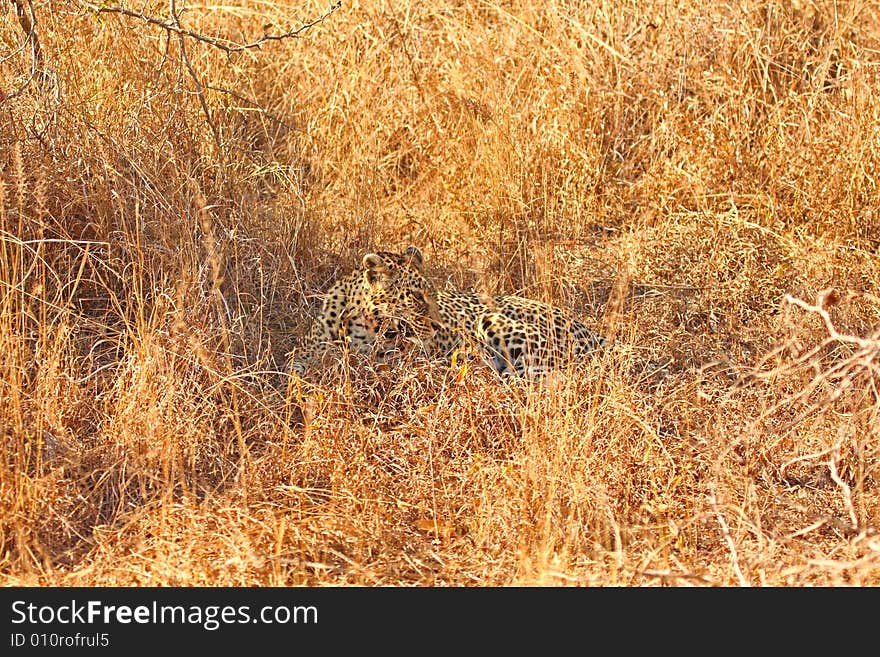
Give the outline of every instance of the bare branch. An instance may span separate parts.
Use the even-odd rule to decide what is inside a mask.
[[[195,84],[195,91],[217,147],[222,153],[222,140],[205,96],[205,89],[214,89],[235,95],[235,92],[202,83],[191,62],[186,47],[187,38],[210,45],[223,51],[229,55],[251,49],[258,49],[268,42],[300,37],[307,30],[321,23],[341,7],[341,0],[334,0],[326,12],[314,20],[280,34],[266,34],[252,42],[241,44],[226,39],[208,36],[186,28],[180,23],[180,17],[175,0],[170,0],[169,5],[170,18],[158,18],[120,6],[100,6],[86,0],[79,0],[80,5],[98,14],[105,13],[113,13],[142,20],[148,24],[164,29],[168,34],[175,34],[178,38],[182,59],[190,76]],[[281,120],[267,112],[267,116],[286,126]],[[13,0],[17,3],[31,0]]]
[[[841,490],[847,510],[849,514],[851,525],[850,531],[854,532],[858,532],[860,523],[853,502],[851,488],[839,475],[837,467],[837,460],[839,457],[839,446],[836,445],[832,451],[828,464],[830,476],[835,483]]]
[[[210,128],[219,152],[222,157],[222,143],[219,132],[207,103],[204,92],[204,88],[190,61],[186,48],[184,34],[180,31],[175,31],[178,36],[181,57],[188,71],[196,86],[196,91],[206,120]],[[181,26],[175,0],[170,0],[169,7],[174,26],[180,30]]]
[[[44,58],[36,31],[37,21],[31,0],[12,0],[15,7],[19,23],[26,35],[24,43],[12,54],[15,54],[28,47],[31,55],[31,66],[29,76],[15,91],[8,94],[0,93],[0,105],[22,94],[32,81],[36,80],[41,83],[51,79],[51,76],[46,73],[44,66]]]
[[[217,48],[229,54],[245,51],[251,49],[259,49],[264,44],[268,42],[300,37],[304,32],[321,23],[342,6],[341,0],[335,0],[324,14],[312,21],[280,34],[265,34],[260,38],[246,44],[238,44],[227,39],[212,37],[184,28],[174,14],[171,19],[159,18],[119,6],[100,6],[84,0],[79,0],[82,6],[96,13],[114,13],[142,20],[151,25],[159,27],[167,31],[205,43]]]
[[[859,337],[839,333],[833,323],[828,312],[825,308],[826,305],[831,305],[836,302],[837,294],[832,290],[823,290],[818,296],[817,304],[813,305],[803,301],[790,295],[785,295],[785,301],[790,304],[797,306],[809,312],[814,313],[819,315],[823,321],[831,339],[835,341],[851,343],[859,346],[863,348],[876,349],[878,345],[877,340],[859,338]]]
[[[866,372],[873,387],[873,377],[869,376],[877,372],[877,362],[880,357],[880,335],[877,331],[867,338],[841,333],[834,324],[827,308],[838,302],[837,292],[830,289],[819,293],[815,304],[808,303],[791,295],[784,296],[787,303],[819,317],[822,321],[828,335],[818,344],[796,355],[788,362],[765,371],[752,371],[748,380],[770,381],[781,373],[810,368],[815,372],[808,383],[771,406],[763,413],[763,417],[773,414],[785,407],[792,407],[795,403],[803,402],[806,407],[775,429],[779,432],[787,431],[815,412],[819,412],[851,390]],[[851,352],[848,356],[828,366],[820,367],[821,355],[833,345],[842,345]],[[784,354],[791,345],[784,345],[772,351],[762,362],[766,363]],[[827,385],[831,387],[817,401],[810,403],[810,396]],[[823,452],[809,457],[814,458],[827,453]],[[793,464],[796,460],[786,464],[783,469]]]

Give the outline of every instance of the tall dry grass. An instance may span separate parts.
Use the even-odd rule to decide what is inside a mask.
[[[0,73],[0,569],[4,584],[73,585],[513,585],[875,585],[880,582],[878,392],[878,164],[880,160],[880,14],[872,2],[442,2],[412,5],[368,0],[348,3],[302,35],[229,56],[208,44],[178,37],[124,15],[93,13],[78,3],[34,3],[44,69],[18,94],[32,63],[11,4],[2,5]],[[288,378],[284,361],[314,311],[316,296],[371,249],[420,246],[438,283],[481,290],[516,292],[568,307],[613,339],[613,347],[576,372],[562,372],[539,383],[504,384],[482,369],[427,361],[415,351],[387,365],[337,354],[304,381]],[[188,4],[180,22],[195,33],[242,42],[315,19],[326,6],[242,1],[220,9]],[[142,9],[167,18],[162,2]]]

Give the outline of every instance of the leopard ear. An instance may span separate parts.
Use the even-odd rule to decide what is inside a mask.
[[[423,259],[422,255],[420,251],[417,247],[413,246],[409,246],[405,251],[405,255],[409,257],[413,261],[414,261],[419,265],[423,264]]]
[[[363,257],[362,263],[364,270],[364,278],[369,285],[374,285],[379,281],[388,276],[389,272],[389,267],[383,258],[379,254],[373,253],[369,253]]]
[[[379,255],[375,253],[368,253],[363,258],[362,263],[364,270],[375,270],[386,269],[387,266],[383,258]]]

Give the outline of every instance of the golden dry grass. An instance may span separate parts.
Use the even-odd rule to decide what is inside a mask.
[[[34,4],[48,81],[40,76],[0,111],[0,582],[39,585],[877,585],[880,581],[880,395],[878,164],[880,160],[880,11],[875,3],[795,2],[437,2],[412,4],[368,0],[347,3],[305,35],[232,55],[187,39],[186,52],[203,87],[210,124],[175,37],[117,13],[96,15],[75,2]],[[613,347],[577,372],[563,372],[539,384],[505,385],[489,373],[403,355],[388,368],[357,358],[327,358],[308,381],[289,380],[283,362],[313,312],[316,295],[373,249],[419,245],[440,284],[524,294],[570,308],[614,340]],[[221,8],[190,3],[180,19],[190,30],[242,42],[316,18],[327,6],[238,0]],[[14,10],[2,6],[0,89],[6,96],[27,79],[30,60]],[[165,3],[147,3],[146,11],[164,17]],[[644,371],[648,362],[668,363],[660,373]]]

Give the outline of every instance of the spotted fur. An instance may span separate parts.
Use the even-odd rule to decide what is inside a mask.
[[[364,256],[362,268],[337,282],[328,294],[320,314],[306,338],[303,350],[292,366],[301,375],[315,356],[331,342],[342,340],[361,353],[386,346],[401,336],[415,337],[427,351],[448,357],[462,348],[473,346],[499,373],[528,377],[578,361],[605,344],[605,340],[582,323],[558,307],[530,299],[511,295],[491,296],[452,290],[438,290],[424,273],[422,257],[418,249],[411,247],[402,254],[381,252]]]
[[[364,354],[376,351],[380,353],[404,337],[411,336],[424,342],[431,342],[436,325],[442,322],[436,306],[436,290],[422,270],[422,257],[418,249],[411,247],[403,253],[381,252],[367,254],[363,259],[361,268],[334,283],[325,295],[320,313],[312,324],[292,365],[292,369],[301,375],[316,358],[334,344],[346,343],[353,351]]]

